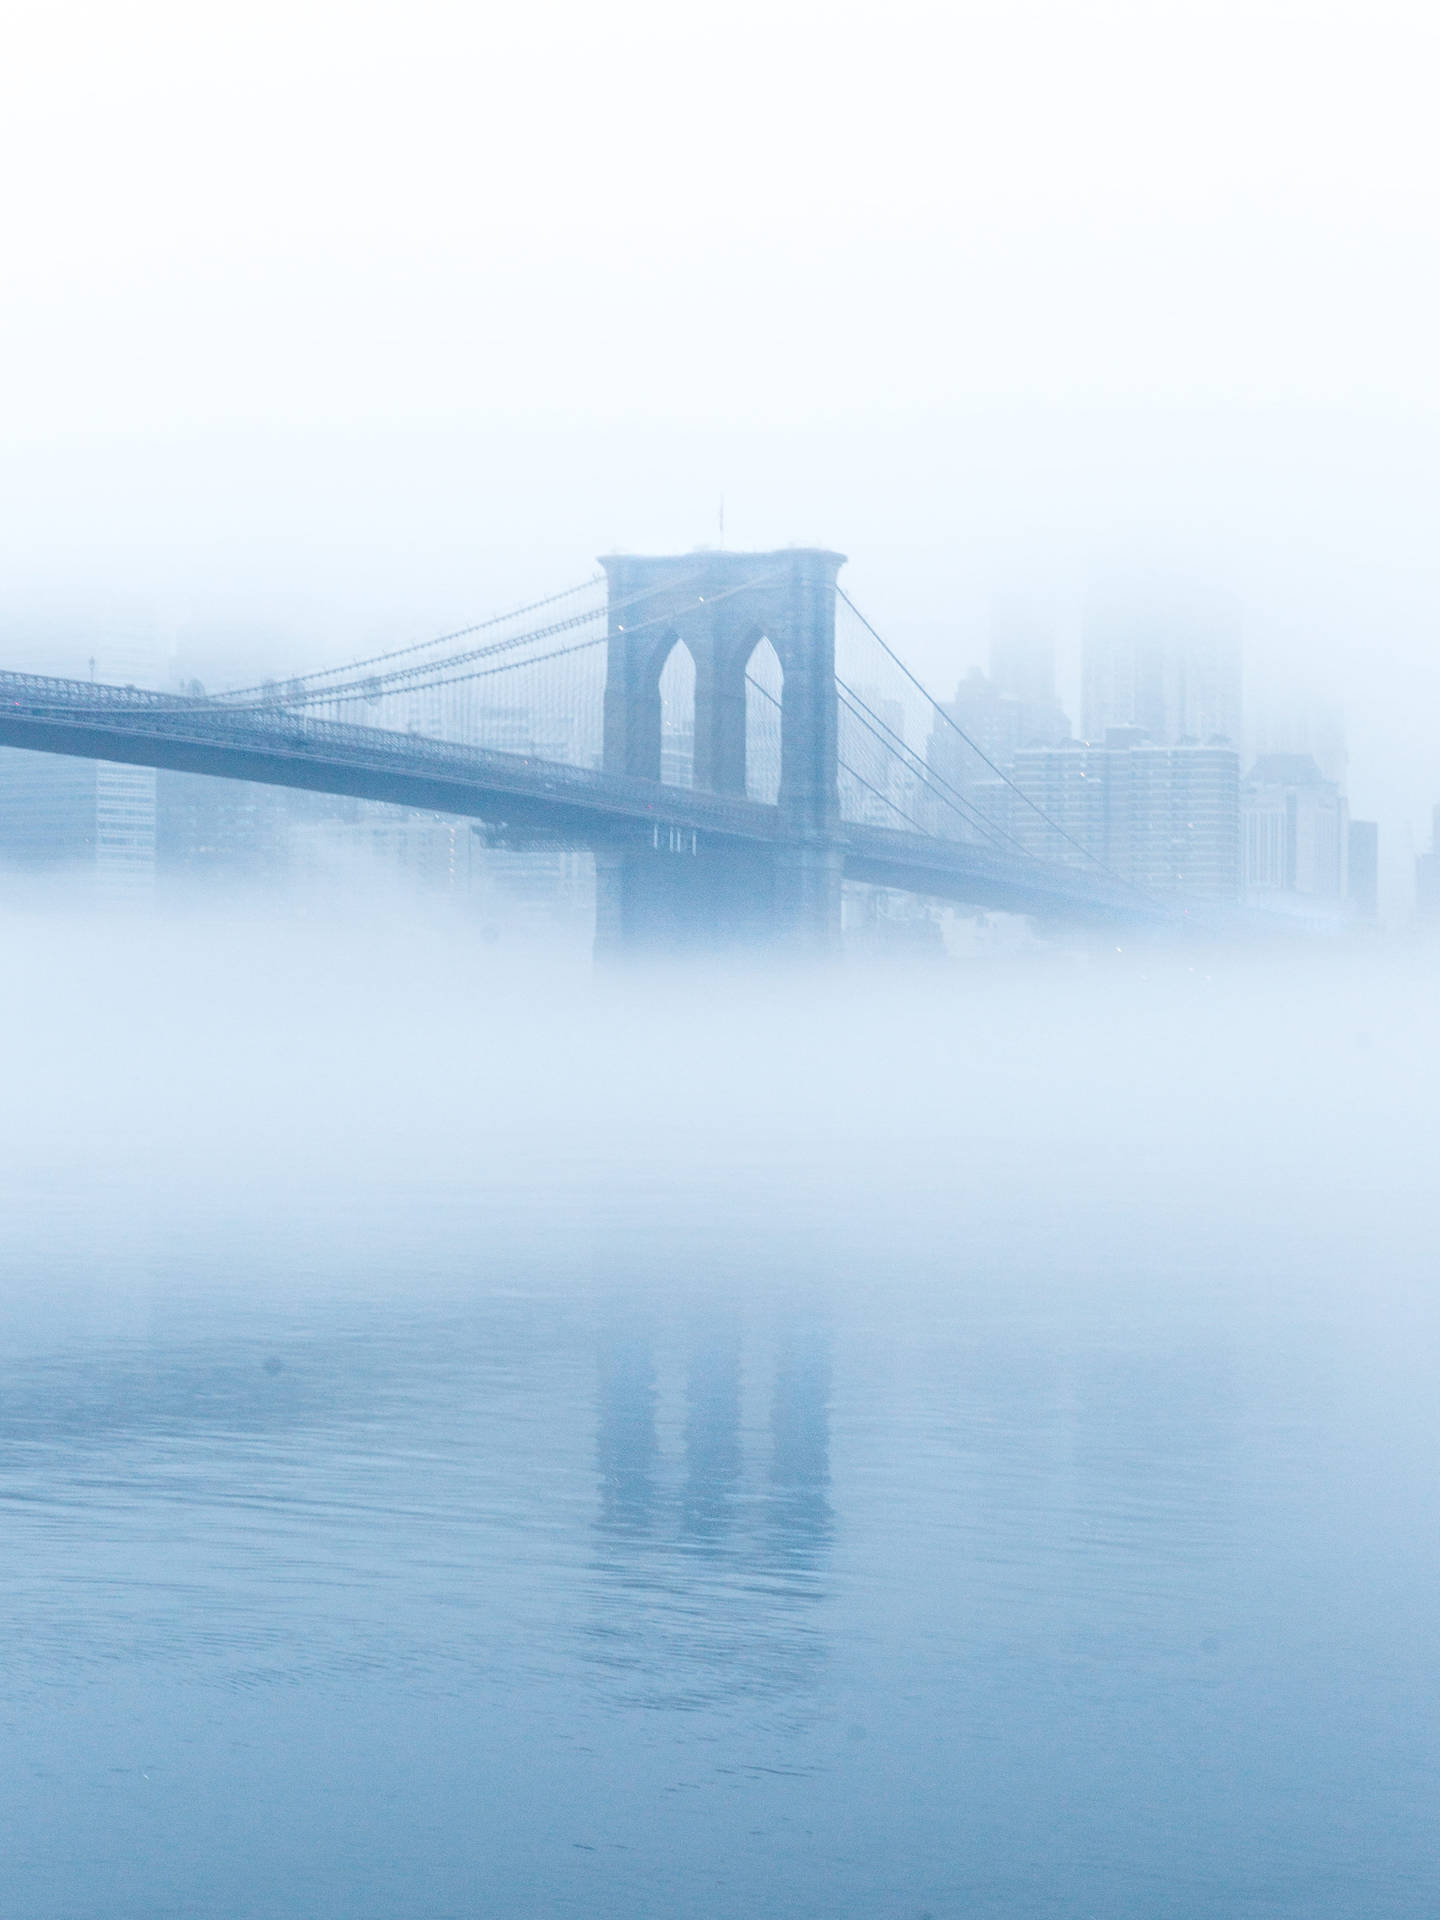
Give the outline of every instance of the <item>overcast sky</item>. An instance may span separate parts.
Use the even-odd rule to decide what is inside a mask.
[[[9,0],[0,70],[0,176],[5,182],[0,631],[151,618],[200,649],[293,649],[300,666],[360,639],[444,623],[582,576],[597,549],[685,547],[714,538],[722,493],[731,545],[821,541],[850,553],[850,590],[943,683],[981,652],[991,598],[1020,586],[1042,597],[1071,637],[1087,590],[1139,571],[1201,581],[1237,595],[1256,672],[1276,661],[1346,700],[1357,810],[1381,812],[1394,854],[1440,792],[1440,370],[1435,252],[1440,14],[1414,5],[1024,4],[613,6],[380,4],[87,5]]]

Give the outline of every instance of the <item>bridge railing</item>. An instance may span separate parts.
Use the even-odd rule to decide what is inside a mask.
[[[775,838],[780,830],[776,810],[760,803],[661,784],[531,755],[434,739],[425,735],[292,714],[281,702],[235,705],[217,697],[186,695],[0,671],[0,708],[101,733],[125,733],[279,755],[313,758],[513,792],[518,798],[539,797],[754,839]]]

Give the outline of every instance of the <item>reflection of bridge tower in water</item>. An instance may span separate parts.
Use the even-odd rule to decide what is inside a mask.
[[[838,846],[838,722],[835,677],[835,583],[843,555],[799,548],[759,554],[711,553],[658,557],[613,556],[605,560],[610,602],[604,729],[605,770],[659,781],[663,767],[661,676],[675,648],[684,647],[694,662],[693,785],[699,790],[744,798],[754,743],[747,740],[747,669],[757,648],[768,640],[782,669],[777,842],[749,845],[708,843],[703,835],[657,830],[648,842],[599,856],[599,940],[602,947],[712,945],[717,940],[780,939],[823,947],[838,935],[842,856]]]
[[[597,1412],[598,1562],[607,1580],[603,1639],[612,1665],[649,1668],[661,1685],[680,1675],[699,1690],[789,1687],[807,1672],[818,1650],[807,1607],[821,1596],[831,1537],[828,1338],[810,1322],[785,1322],[769,1339],[746,1339],[735,1315],[716,1311],[697,1316],[683,1345],[659,1340],[650,1322],[634,1318],[616,1326],[601,1347]],[[694,1622],[704,1617],[704,1645],[690,1643]]]

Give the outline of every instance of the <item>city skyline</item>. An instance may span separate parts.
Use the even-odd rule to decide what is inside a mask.
[[[1376,919],[1376,829],[1349,816],[1342,717],[1298,689],[1290,701],[1273,683],[1258,717],[1242,712],[1241,648],[1233,603],[1153,589],[1147,597],[1090,601],[1083,634],[1082,728],[1074,729],[1058,695],[1054,623],[1042,606],[1011,599],[993,609],[987,673],[973,668],[914,742],[913,686],[847,682],[848,656],[838,677],[842,811],[882,830],[901,824],[1111,876],[1137,890],[1368,921]],[[557,925],[586,917],[588,864],[491,846],[477,827],[370,802],[208,795],[203,777],[85,763],[78,769],[12,750],[0,757],[0,856],[34,865],[92,859],[100,891],[138,899],[163,871],[172,884],[201,876],[319,885],[322,876],[390,874],[405,885],[469,896],[479,891],[519,913],[525,896]],[[382,686],[391,686],[384,725],[545,760],[599,768],[597,656],[585,641],[586,678],[546,692],[521,653],[502,662],[502,692],[455,672],[333,682],[373,725]],[[786,697],[782,665],[763,637],[745,669],[745,791],[772,806],[783,788],[779,717]],[[698,681],[689,646],[672,646],[658,684],[660,783],[694,786]],[[168,680],[193,697],[200,684],[135,636],[84,661],[90,677]],[[905,926],[940,922],[921,891],[900,917]],[[295,677],[267,680],[262,698],[283,701],[308,683]],[[1352,898],[1348,864],[1352,845],[1365,878]],[[738,557],[701,554],[692,564],[732,566]],[[570,617],[539,633],[573,632]]]

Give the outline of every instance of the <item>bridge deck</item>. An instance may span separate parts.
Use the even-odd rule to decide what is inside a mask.
[[[787,839],[777,807],[413,734],[298,716],[280,704],[249,705],[34,675],[0,673],[0,745],[357,797],[481,820],[498,830],[539,833],[594,847],[634,845],[660,832],[706,842],[783,845]],[[1103,876],[1004,854],[972,843],[847,823],[835,835],[847,878],[963,902],[1041,916],[1153,919],[1154,908]]]

